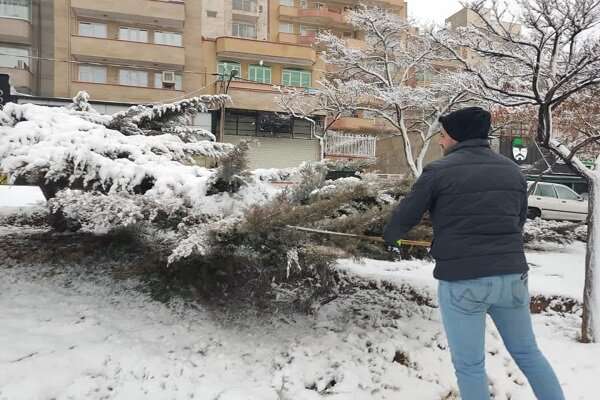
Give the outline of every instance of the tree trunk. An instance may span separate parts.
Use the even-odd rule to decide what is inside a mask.
[[[586,178],[589,183],[590,189],[588,203],[588,235],[586,251],[585,272],[585,280],[583,298],[583,313],[581,341],[587,343],[600,342],[600,252],[600,207],[595,203],[599,199],[600,191],[600,157],[598,157],[595,171],[588,168],[576,156],[571,159],[569,163],[581,176]],[[550,149],[554,152],[562,159],[566,161],[571,153],[570,149],[554,140],[550,140],[549,145]]]
[[[544,147],[548,147],[550,141],[552,137],[552,111],[550,106],[545,104],[539,105],[538,115],[538,119],[537,136],[536,140]]]
[[[588,180],[590,185],[589,200],[588,238],[587,243],[585,279],[583,302],[583,314],[581,340],[587,343],[600,341],[600,255],[598,252],[600,249],[600,208],[595,204],[599,197],[600,193],[600,171],[596,170]]]
[[[422,147],[419,152],[416,164],[417,170],[419,174],[422,174],[424,163],[425,158],[429,150],[432,141],[432,137],[433,133],[438,127],[438,123],[435,122],[430,125],[426,134],[426,139]]]

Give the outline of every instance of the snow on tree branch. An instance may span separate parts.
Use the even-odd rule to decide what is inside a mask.
[[[0,169],[11,176],[12,182],[19,181],[43,185],[50,184],[62,187],[80,188],[105,192],[124,191],[134,193],[143,193],[149,190],[177,193],[182,196],[186,191],[190,201],[201,191],[202,185],[195,187],[196,193],[191,192],[192,182],[211,174],[206,170],[192,165],[195,156],[222,157],[232,149],[232,145],[205,141],[186,142],[171,134],[162,134],[155,136],[134,135],[129,136],[79,117],[76,112],[61,108],[51,108],[29,104],[21,105],[9,103],[3,110],[10,122],[0,127]],[[184,161],[191,165],[182,165]]]
[[[331,68],[318,83],[318,87],[308,94],[296,89],[282,89],[280,104],[290,115],[314,121],[315,116],[326,114],[328,124],[324,127],[325,135],[339,118],[361,116],[367,118],[375,118],[384,122],[396,136],[401,137],[408,166],[413,176],[419,176],[432,138],[438,130],[438,117],[459,104],[470,100],[469,91],[472,80],[470,76],[458,70],[459,63],[448,61],[446,50],[426,35],[421,35],[411,24],[392,12],[375,7],[362,7],[348,13],[348,22],[365,36],[366,45],[361,48],[352,48],[342,39],[330,33],[323,33],[318,36],[319,47],[323,49],[322,58]]]

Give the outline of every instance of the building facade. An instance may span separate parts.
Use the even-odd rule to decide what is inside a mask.
[[[251,166],[285,167],[321,158],[321,145],[313,134],[314,127],[304,120],[279,118],[276,86],[314,87],[325,67],[313,45],[318,31],[331,30],[354,46],[362,46],[360,35],[345,22],[344,13],[363,1],[355,0],[99,0],[0,0],[0,73],[8,73],[13,87],[19,92],[50,98],[72,98],[78,91],[86,90],[94,100],[127,103],[146,103],[172,101],[195,95],[226,93],[233,99],[226,109],[223,128],[225,141],[236,142],[249,138],[260,142],[251,155]],[[377,128],[376,122],[357,118],[349,118],[339,122],[346,131]],[[193,123],[216,132],[221,130],[219,112],[212,115],[202,115]],[[388,7],[406,18],[407,12],[405,0],[381,0],[371,2]]]

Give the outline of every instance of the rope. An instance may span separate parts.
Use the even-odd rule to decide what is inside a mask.
[[[375,236],[361,235],[338,232],[309,228],[299,226],[295,226],[287,225],[286,228],[309,233],[321,234],[325,235],[334,236],[344,237],[367,240],[376,242],[385,243],[385,240],[381,237]],[[406,240],[403,239],[396,242],[399,246],[408,246],[427,247],[427,248],[431,247],[431,243],[426,241]]]

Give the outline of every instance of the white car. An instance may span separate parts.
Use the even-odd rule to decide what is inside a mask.
[[[546,219],[566,220],[575,221],[586,221],[588,216],[588,201],[568,187],[561,184],[542,182],[538,182],[535,188],[528,199],[528,218],[533,219],[539,217]],[[528,182],[529,188],[535,182]]]

